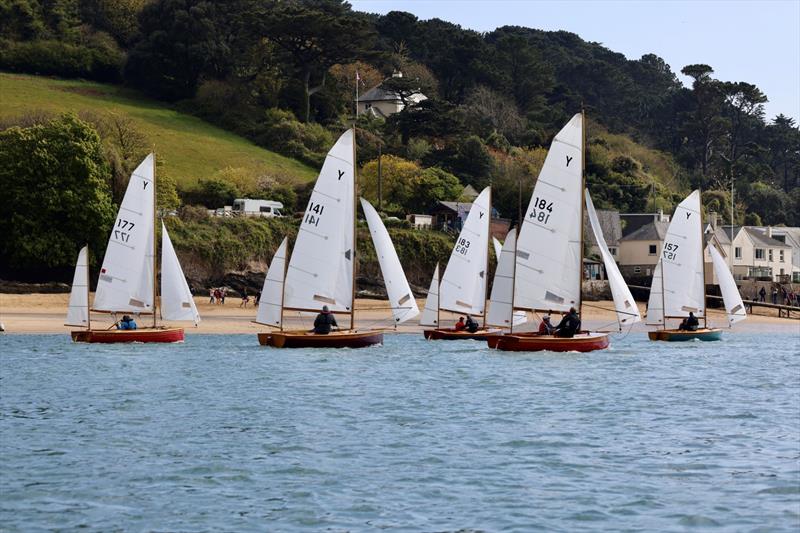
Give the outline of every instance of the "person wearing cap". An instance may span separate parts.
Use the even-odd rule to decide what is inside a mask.
[[[538,333],[542,335],[549,335],[553,334],[554,329],[555,329],[551,323],[551,319],[549,315],[544,315],[542,321],[539,326]]]
[[[477,332],[479,328],[479,326],[478,322],[474,320],[471,316],[472,315],[467,315],[466,321],[465,324],[465,328],[468,332],[473,333]]]
[[[466,327],[463,316],[461,316],[454,326],[454,330],[457,331],[461,331],[465,329]]]
[[[326,305],[322,307],[322,312],[318,314],[314,322],[314,327],[313,332],[316,334],[330,334],[332,327],[339,327],[334,316],[329,310],[328,306]]]
[[[571,307],[556,327],[554,335],[558,337],[570,338],[580,331],[581,321],[575,308]]]
[[[136,322],[128,315],[124,315],[121,321],[118,323],[117,328],[121,330],[136,330],[137,326]]]

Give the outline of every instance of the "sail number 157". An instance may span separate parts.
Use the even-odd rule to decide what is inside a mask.
[[[665,241],[663,252],[663,257],[668,260],[674,261],[677,257],[677,251],[680,245],[670,243]]]

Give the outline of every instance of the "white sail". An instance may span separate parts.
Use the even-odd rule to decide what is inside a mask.
[[[515,292],[515,304],[516,308],[562,311],[579,306],[582,274],[581,256],[582,206],[582,152],[583,134],[582,115],[577,113],[563,129],[555,136],[535,186],[517,241],[517,258]]]
[[[438,327],[439,286],[439,266],[437,262],[431,282],[425,304],[420,321],[420,325],[427,326],[433,326]]]
[[[285,268],[287,252],[288,238],[285,237],[278,248],[273,258],[265,277],[256,318],[256,322],[266,325],[277,327],[281,327],[281,309],[284,286]]]
[[[153,274],[154,192],[154,155],[150,153],[132,174],[111,233],[99,277],[93,307],[98,310],[115,312],[150,313],[153,308]]]
[[[70,295],[67,314],[66,325],[87,327],[89,323],[88,282],[88,246],[84,246],[80,251],[76,263]]]
[[[512,228],[509,232],[498,256],[498,262],[493,281],[486,324],[492,326],[511,327],[513,318],[513,310],[512,305],[514,281],[514,265],[516,242],[516,230]]]
[[[664,325],[663,298],[663,282],[661,262],[659,259],[654,270],[646,312],[646,324],[651,325]]]
[[[744,305],[734,279],[723,257],[714,246],[709,244],[708,247],[712,260],[713,266],[718,280],[724,303],[728,316],[728,320],[730,325],[746,318],[746,314]]]
[[[662,270],[664,293],[664,314],[666,318],[677,317],[686,317],[691,312],[700,317],[705,315],[703,255],[701,225],[700,192],[695,190],[677,206],[665,236],[660,259]]]
[[[328,153],[312,193],[299,230],[287,271],[284,304],[285,309],[315,311],[326,305],[333,311],[348,312],[352,311],[353,272],[354,178],[354,130],[347,130],[338,140]]]
[[[161,254],[162,258],[161,279],[161,315],[165,320],[178,321],[192,321],[197,325],[200,321],[200,317],[190,290],[166,228],[162,220],[162,247]]]
[[[440,284],[440,309],[472,315],[480,315],[484,314],[487,276],[486,268],[488,256],[488,244],[490,225],[490,187],[486,187],[473,203],[463,227],[457,239]]]
[[[380,266],[394,319],[396,323],[401,323],[419,315],[419,310],[403,270],[389,234],[374,207],[362,197],[361,202],[372,238]]]
[[[492,241],[495,253],[495,257],[498,262],[499,262],[501,256],[502,250],[502,243],[496,238],[492,236]]]
[[[622,325],[628,325],[641,321],[641,316],[636,303],[628,287],[623,278],[615,261],[608,248],[588,189],[584,191],[588,217],[597,243],[601,253],[613,298],[618,321]]]

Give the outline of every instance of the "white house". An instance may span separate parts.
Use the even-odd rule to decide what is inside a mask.
[[[362,95],[359,95],[357,102],[357,110],[358,114],[371,114],[378,117],[385,118],[395,113],[402,111],[405,107],[401,98],[396,92],[383,90],[380,85],[372,88]],[[423,93],[417,93],[409,96],[405,99],[413,103],[418,103],[428,99]],[[392,77],[402,77],[402,72],[395,72]]]
[[[791,246],[772,237],[771,228],[764,228],[748,226],[721,226],[728,238],[727,248],[733,248],[733,274],[736,279],[783,281],[791,277],[794,270],[793,263],[793,251]]]

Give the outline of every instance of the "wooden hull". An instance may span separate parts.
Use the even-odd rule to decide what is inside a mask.
[[[130,343],[134,342],[147,343],[165,343],[180,342],[184,341],[184,328],[143,328],[134,330],[79,330],[70,332],[73,342],[98,343]]]
[[[537,333],[530,333],[495,335],[490,335],[487,339],[488,347],[506,351],[524,351],[587,352],[605,349],[609,346],[608,333],[582,332],[571,338],[562,338],[549,335],[541,335]]]
[[[473,333],[464,330],[458,331],[450,329],[427,329],[423,331],[425,339],[430,340],[486,340],[489,336],[497,334],[498,330],[479,329],[479,330]]]
[[[264,346],[270,346],[278,348],[361,348],[383,343],[383,331],[339,331],[326,334],[316,334],[305,331],[283,331],[281,332],[259,333],[258,338],[260,344]]]
[[[649,339],[655,341],[664,341],[673,342],[688,341],[696,339],[703,341],[716,341],[721,340],[722,330],[715,328],[704,328],[694,331],[687,331],[672,329],[659,330],[647,332]]]

